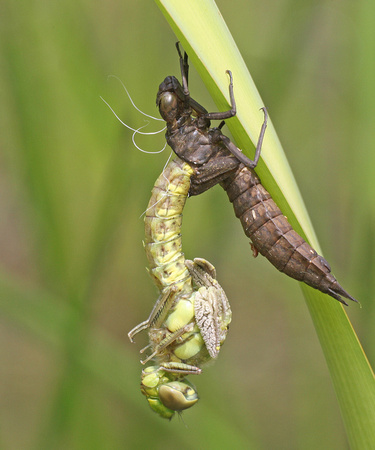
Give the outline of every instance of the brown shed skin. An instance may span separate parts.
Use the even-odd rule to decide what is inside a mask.
[[[289,276],[329,295],[346,305],[347,304],[341,297],[357,301],[343,289],[332,274],[328,262],[313,249],[292,227],[264,187],[253,169],[246,166],[229,151],[229,147],[235,145],[221,132],[221,128],[210,128],[210,121],[207,117],[208,113],[202,106],[185,94],[183,89],[176,77],[167,77],[159,87],[157,102],[161,115],[167,123],[166,140],[179,158],[191,165],[194,171],[191,180],[189,195],[198,195],[217,184],[223,187],[233,205],[236,217],[240,218],[245,234],[251,239],[256,255],[257,251],[267,258],[278,270]],[[210,113],[215,119],[221,113]]]

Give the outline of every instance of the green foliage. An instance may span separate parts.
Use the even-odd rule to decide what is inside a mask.
[[[174,36],[156,6],[149,2],[52,2],[34,0],[24,3],[4,0],[0,20],[1,165],[0,204],[0,252],[1,372],[2,400],[0,408],[2,448],[289,448],[344,448],[348,444],[321,350],[296,282],[289,280],[260,258],[253,262],[247,241],[223,193],[216,189],[187,203],[184,219],[184,249],[187,257],[204,257],[214,262],[233,309],[233,323],[220,359],[195,379],[202,401],[179,420],[167,424],[150,411],[138,388],[141,368],[137,349],[147,341],[144,336],[132,347],[125,334],[147,316],[157,295],[144,270],[146,259],[142,250],[143,222],[139,217],[145,209],[152,186],[168,155],[143,155],[132,146],[130,134],[116,120],[98,96],[102,95],[126,123],[136,128],[145,124],[139,113],[132,108],[119,84],[106,76],[114,73],[122,79],[140,108],[153,115],[157,88],[165,76],[179,73]],[[325,252],[340,282],[362,302],[362,310],[353,305],[347,309],[370,360],[374,362],[373,322],[374,263],[373,136],[371,123],[375,101],[373,55],[373,8],[370,2],[336,5],[326,2],[278,2],[276,9],[266,2],[217,2],[246,60],[281,137]],[[187,12],[173,28],[192,58],[191,95],[211,110],[215,109],[198,79],[197,70],[220,108],[225,109],[228,90],[227,68],[233,70],[236,97],[241,114],[230,126],[237,143],[247,150],[256,139],[262,119],[260,96],[250,87],[244,64],[237,59],[233,41],[226,47],[229,32],[216,32],[220,16],[209,2],[173,2],[196,7],[191,18]],[[308,290],[307,301],[332,378],[352,448],[365,448],[374,426],[365,420],[373,415],[373,378],[343,310],[332,299]],[[284,157],[272,152],[279,142],[270,126],[260,174],[292,222],[297,218],[310,240],[315,238]],[[163,147],[163,136],[136,141],[149,151]],[[187,28],[194,18],[197,35]]]

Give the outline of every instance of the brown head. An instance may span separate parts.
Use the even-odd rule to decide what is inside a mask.
[[[167,76],[164,81],[160,84],[159,89],[157,96],[156,103],[159,109],[160,113],[162,117],[169,125],[180,118],[184,112],[186,113],[184,106],[185,101],[185,97],[182,86],[177,79],[173,76]]]

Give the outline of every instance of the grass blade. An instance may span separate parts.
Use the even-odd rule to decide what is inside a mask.
[[[214,2],[210,0],[201,1],[181,2],[174,0],[158,0],[156,1],[190,58],[220,110],[228,109],[228,80],[225,71],[230,68],[234,77],[234,86],[238,113],[236,118],[227,122],[239,148],[246,152],[250,147],[252,153],[258,135],[263,117],[259,111],[263,103],[230,33]],[[323,350],[331,375],[351,446],[358,449],[371,448],[375,439],[375,386],[373,372],[347,316],[342,306],[315,290],[303,285],[303,292]],[[276,133],[270,121],[267,131],[262,153],[262,160],[257,169],[262,181],[295,229],[307,238],[310,243],[320,252],[317,240],[300,194]]]

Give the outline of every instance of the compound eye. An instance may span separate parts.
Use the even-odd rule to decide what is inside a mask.
[[[159,105],[159,109],[162,116],[164,120],[168,122],[170,120],[176,117],[178,103],[176,95],[170,92],[164,92],[160,98]]]
[[[169,92],[165,92],[161,98],[160,103],[160,107],[166,110],[169,110],[175,108],[177,105],[177,101],[176,97],[173,93]]]
[[[199,400],[198,395],[196,391],[190,386],[184,383],[180,382],[171,382],[160,386],[159,391],[159,397],[162,403],[168,408],[174,411],[181,411],[185,409],[189,408],[195,404]]]

